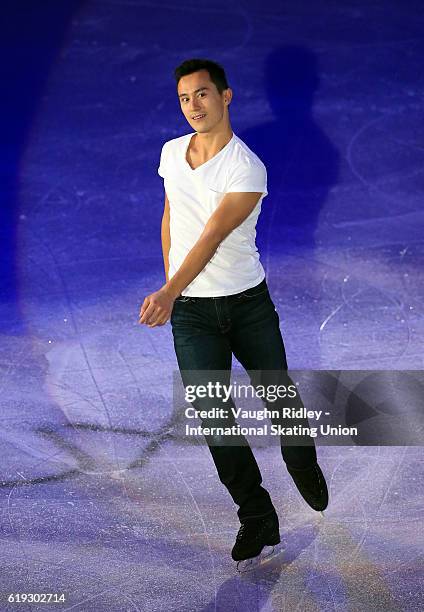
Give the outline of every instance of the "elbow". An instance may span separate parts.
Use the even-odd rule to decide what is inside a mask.
[[[226,226],[222,222],[218,222],[213,219],[208,222],[205,227],[203,232],[203,236],[208,242],[217,246],[225,239],[230,232]]]
[[[222,241],[224,240],[225,236],[223,232],[217,228],[206,228],[203,234],[203,238],[208,244],[217,248]]]

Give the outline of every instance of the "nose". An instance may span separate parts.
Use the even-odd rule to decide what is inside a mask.
[[[189,107],[189,111],[190,113],[197,112],[201,110],[201,107],[198,102],[194,101],[196,102],[192,102]]]

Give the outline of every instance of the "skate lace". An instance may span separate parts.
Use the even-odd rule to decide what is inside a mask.
[[[254,531],[256,537],[260,536],[266,525],[266,521],[255,522],[255,524],[246,521],[245,523],[242,523],[235,540],[239,541],[248,534],[249,528]]]
[[[245,532],[246,526],[246,524],[244,523],[242,523],[240,528],[239,529],[238,534],[237,532],[236,540],[241,540]]]

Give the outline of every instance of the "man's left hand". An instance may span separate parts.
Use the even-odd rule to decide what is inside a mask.
[[[171,315],[173,308],[175,297],[171,294],[167,288],[164,287],[146,297],[140,310],[139,321],[140,324],[145,324],[149,327],[154,327],[158,325],[163,325],[167,322]]]

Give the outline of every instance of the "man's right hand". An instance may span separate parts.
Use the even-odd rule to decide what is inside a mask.
[[[163,286],[162,288],[146,297],[140,309],[139,322],[141,324],[145,324],[149,327],[154,327],[158,325],[164,325],[170,318],[175,300],[177,296],[172,295],[167,287]]]

